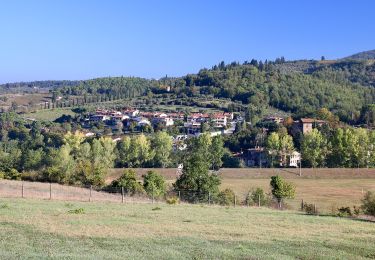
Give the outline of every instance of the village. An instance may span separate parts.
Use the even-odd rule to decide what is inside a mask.
[[[120,141],[122,135],[138,133],[149,133],[155,130],[172,129],[176,129],[171,135],[174,149],[182,151],[187,147],[185,141],[189,138],[198,136],[207,131],[212,137],[219,135],[227,136],[235,133],[238,124],[247,124],[242,117],[238,114],[230,112],[215,112],[211,113],[197,112],[188,113],[180,112],[140,111],[139,109],[126,107],[122,109],[98,109],[87,116],[83,124],[83,128],[87,130],[86,135],[87,137],[96,135],[89,130],[96,124],[104,124],[105,129],[110,129],[112,133],[119,133],[112,136],[114,141]],[[241,159],[246,167],[269,167],[270,163],[270,151],[260,145],[232,154],[232,156]],[[311,118],[302,118],[293,122],[293,131],[298,131],[304,134],[311,132],[314,127],[321,126],[326,123],[324,120],[319,120]],[[295,150],[286,155],[286,159],[280,159],[280,167],[292,167],[297,168],[301,166],[301,153]],[[262,119],[262,122],[280,125],[284,124],[284,118],[277,116],[268,116]],[[269,130],[265,127],[262,129],[265,135]]]

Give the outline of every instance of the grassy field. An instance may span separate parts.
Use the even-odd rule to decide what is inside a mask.
[[[192,205],[136,204],[66,202],[58,201],[14,199],[0,199],[0,259],[45,259],[49,258],[82,259],[297,259],[370,259],[375,257],[375,224],[370,222],[332,217],[310,216],[291,211],[279,211],[262,208],[223,207]],[[83,208],[83,214],[75,214],[76,210]]]
[[[261,187],[268,192],[269,188],[270,177],[277,174],[282,176],[292,182],[296,185],[296,198],[291,200],[287,200],[288,205],[294,209],[298,209],[303,198],[304,202],[317,204],[318,210],[324,213],[331,213],[333,209],[337,209],[338,207],[359,205],[363,196],[365,191],[375,191],[375,169],[302,169],[302,177],[299,176],[299,169],[258,169],[245,168],[241,169],[221,169],[220,174],[222,181],[221,189],[228,188],[234,190],[240,201],[244,200],[248,191],[257,187]],[[164,176],[170,183],[174,182],[176,175],[176,169],[136,169],[139,178],[149,170],[155,170]],[[124,171],[121,169],[113,169],[107,179],[108,183],[119,176]]]
[[[55,108],[57,109],[53,109],[39,110],[35,112],[22,114],[23,117],[26,118],[31,118],[36,120],[47,121],[53,121],[58,118],[62,116],[63,114],[68,115],[75,115],[75,113],[70,109],[72,108]]]

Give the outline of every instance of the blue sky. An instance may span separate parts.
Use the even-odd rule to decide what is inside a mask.
[[[295,0],[242,1],[198,0],[139,0],[135,1],[117,0],[0,0],[0,83],[22,81],[61,79],[85,79],[106,76],[139,76],[149,78],[159,78],[163,76],[179,76],[196,72],[201,68],[211,66],[223,60],[227,62],[248,60],[255,58],[264,60],[284,56],[287,60],[296,59],[319,59],[323,54],[328,59],[340,58],[360,51],[375,49],[375,23],[374,19],[375,1]]]

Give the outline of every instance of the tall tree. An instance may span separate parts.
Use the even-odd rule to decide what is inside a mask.
[[[303,138],[301,146],[301,151],[303,160],[310,166],[314,168],[321,166],[321,167],[325,166],[325,162],[328,152],[328,144],[327,140],[317,129],[313,129],[312,131],[304,135]]]

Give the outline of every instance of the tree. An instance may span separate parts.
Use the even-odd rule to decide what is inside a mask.
[[[328,153],[328,143],[326,139],[317,129],[313,129],[311,132],[307,133],[303,136],[302,144],[301,145],[301,151],[303,160],[310,166],[314,168],[325,165],[325,161]]]
[[[112,180],[111,186],[115,188],[124,188],[124,191],[129,194],[132,195],[138,194],[142,194],[144,191],[143,187],[141,183],[137,181],[136,177],[136,173],[134,170],[130,169],[126,169],[122,175],[117,179],[113,181]]]
[[[272,132],[268,137],[266,143],[267,150],[269,151],[269,154],[271,158],[271,166],[274,166],[274,162],[275,162],[280,149],[280,139],[279,135],[276,132]]]
[[[164,177],[157,173],[153,171],[148,171],[146,175],[143,175],[143,185],[144,189],[149,196],[156,197],[161,197],[165,195],[166,191],[166,183]]]
[[[277,175],[278,176],[272,176],[271,179],[270,183],[272,191],[273,196],[277,199],[279,206],[279,208],[281,208],[282,202],[284,199],[293,198],[295,197],[295,186],[291,183],[285,181],[281,176]]]
[[[293,140],[291,136],[286,134],[285,136],[281,137],[280,142],[280,151],[281,161],[282,165],[286,167],[287,165],[287,156],[290,155],[294,148]]]
[[[130,150],[131,150],[134,156],[132,159],[133,159],[133,166],[139,166],[143,167],[144,166],[151,161],[154,156],[155,152],[151,150],[151,145],[150,140],[144,135],[142,134],[132,139],[131,146]]]
[[[361,208],[363,209],[364,213],[368,215],[375,216],[375,193],[368,191],[365,195],[363,199],[362,200],[362,204]]]
[[[266,143],[267,150],[268,150],[271,157],[271,165],[275,164],[274,163],[274,159],[277,157],[281,158],[280,159],[280,164],[286,166],[287,164],[287,156],[294,150],[294,146],[292,137],[291,136],[287,134],[287,132],[280,134],[276,132],[272,132],[268,137]]]
[[[134,157],[133,151],[131,148],[131,143],[132,141],[130,137],[128,136],[126,136],[116,144],[116,164],[120,167],[132,167],[132,161]]]
[[[221,182],[217,175],[209,172],[209,169],[212,164],[210,160],[210,155],[211,137],[207,134],[203,134],[196,138],[192,138],[188,146],[187,153],[184,157],[182,173],[175,183],[174,188],[183,192],[182,195],[185,200],[192,201],[197,201],[206,200],[209,193],[213,196],[218,193],[219,189],[218,189]]]
[[[155,154],[153,161],[156,166],[164,168],[170,164],[171,160],[170,155],[172,150],[173,142],[171,136],[169,136],[166,132],[158,131],[154,136],[151,141],[151,146],[153,151],[156,151]]]
[[[224,149],[224,143],[221,136],[216,136],[212,138],[212,141],[210,149],[211,159],[212,162],[211,167],[214,170],[219,170],[223,163],[222,160],[225,150]]]

